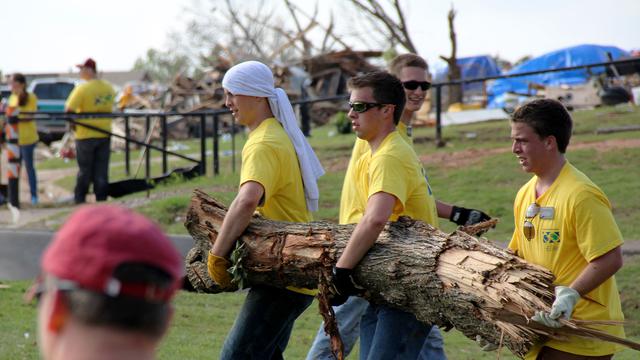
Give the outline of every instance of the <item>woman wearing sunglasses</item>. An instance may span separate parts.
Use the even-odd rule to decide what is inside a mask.
[[[519,190],[514,203],[515,230],[509,248],[526,260],[549,269],[555,276],[555,298],[551,308],[537,312],[531,319],[549,327],[562,327],[564,319],[619,321],[624,319],[614,274],[622,267],[622,236],[613,216],[610,202],[600,188],[566,159],[565,154],[572,130],[572,118],[560,102],[548,99],[539,99],[524,105],[515,111],[511,120],[512,151],[516,156],[523,170],[535,176]],[[551,340],[533,347],[525,359],[610,359],[619,348],[617,344],[571,336],[567,341]],[[624,328],[619,324],[593,326],[598,329],[619,337],[624,337]]]

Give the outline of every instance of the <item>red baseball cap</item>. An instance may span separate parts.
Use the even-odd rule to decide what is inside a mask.
[[[92,58],[88,58],[81,64],[78,64],[75,66],[79,68],[86,67],[92,68],[95,72],[96,70],[96,63]]]
[[[44,253],[42,261],[43,271],[60,279],[71,281],[81,288],[105,294],[114,297],[121,295],[140,298],[153,302],[167,302],[181,286],[184,273],[182,257],[173,244],[157,225],[145,217],[123,207],[112,205],[86,205],[74,212],[56,234]],[[151,284],[126,284],[113,277],[114,271],[118,266],[127,263],[145,264],[159,269],[167,273],[173,280],[168,288],[160,288]]]

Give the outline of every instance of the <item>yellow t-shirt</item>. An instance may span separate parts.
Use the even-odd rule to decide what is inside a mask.
[[[112,112],[115,96],[115,92],[111,84],[106,81],[99,79],[93,79],[75,87],[66,102],[66,106],[78,113],[82,113],[103,112],[108,113]],[[109,135],[77,124],[74,134],[76,139],[103,138],[109,137]],[[80,123],[84,123],[107,131],[111,131],[111,118],[88,118],[86,119],[76,119]]]
[[[352,152],[346,172],[341,194],[339,214],[339,224],[357,223],[362,216],[366,203],[362,204],[357,202],[357,184],[350,180],[354,179],[353,172],[355,167],[355,163],[370,149],[368,142],[357,137]],[[412,145],[412,139],[408,136],[407,127],[404,123],[400,122],[396,127],[396,129],[399,135],[410,145]]]
[[[18,145],[30,145],[36,143],[39,139],[36,122],[32,119],[31,121],[20,121],[18,124]],[[18,108],[22,114],[22,112],[37,112],[37,99],[36,95],[32,93],[28,93],[28,98],[27,103],[23,106],[18,105],[19,101],[18,96],[14,94],[10,95],[8,102],[8,107]],[[22,119],[30,118],[30,116],[19,114],[17,118]]]
[[[359,159],[355,165],[350,181],[356,185],[357,196],[356,205],[364,204],[365,208],[368,200],[374,193],[383,192],[396,196],[396,203],[392,214],[389,220],[394,222],[400,216],[408,216],[414,219],[423,221],[437,227],[438,221],[435,200],[429,189],[429,185],[425,176],[424,170],[411,146],[407,143],[397,131],[393,131],[384,139],[374,154],[369,150]],[[357,210],[361,212],[360,218],[364,213],[364,208]]]
[[[514,206],[515,230],[509,247],[525,260],[542,266],[548,269],[556,276],[555,285],[569,286],[592,260],[623,244],[622,236],[611,211],[611,206],[605,194],[586,176],[567,161],[556,180],[544,194],[536,199],[535,186],[538,178],[534,176],[517,194]],[[615,277],[611,277],[598,287],[582,297],[576,305],[571,318],[583,320],[624,320]],[[600,356],[614,353],[623,347],[612,343],[577,337],[570,337],[569,341],[550,340],[543,345],[563,351],[581,355]],[[528,241],[522,232],[527,208],[532,203],[538,204],[542,210],[531,221],[535,228],[534,238]],[[622,325],[594,327],[620,337],[626,336]],[[525,357],[534,359],[540,347],[536,347]]]
[[[249,133],[248,139],[242,151],[242,163],[240,185],[250,181],[259,182],[265,190],[263,202],[257,209],[260,214],[269,219],[293,222],[308,222],[313,220],[311,214],[307,209],[301,173],[296,153],[292,143],[282,126],[274,117],[265,120],[255,129]]]

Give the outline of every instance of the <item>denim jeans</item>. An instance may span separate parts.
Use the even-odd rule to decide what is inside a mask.
[[[334,308],[338,324],[339,330],[344,346],[344,353],[345,357],[349,355],[358,339],[360,335],[360,325],[362,317],[367,309],[369,303],[363,298],[352,296],[342,305]],[[422,349],[417,359],[420,360],[446,360],[443,339],[438,327],[432,326],[428,335],[423,344]],[[324,323],[322,323],[319,329],[312,345],[307,355],[306,360],[333,360],[334,358],[331,352],[329,338],[324,331]]]
[[[351,296],[344,304],[333,308],[335,313],[340,335],[344,345],[344,354],[346,358],[349,355],[358,339],[360,334],[360,325],[361,319],[368,306],[368,302],[363,298],[355,296]],[[331,360],[335,359],[331,351],[330,340],[324,330],[324,321],[319,329],[312,345],[307,355],[306,360]]]
[[[76,204],[84,203],[91,183],[93,183],[93,190],[97,201],[103,201],[107,199],[108,193],[108,180],[109,168],[110,146],[110,138],[90,138],[86,139],[76,140],[76,155],[79,168],[74,193],[74,199]]]
[[[26,170],[32,199],[34,198],[38,199],[37,183],[37,179],[34,164],[34,151],[37,143],[29,145],[20,145],[20,154]]]
[[[283,359],[283,353],[286,348],[295,321],[313,301],[314,297],[282,289],[265,286],[256,286],[251,288],[229,334],[225,340],[221,353],[220,360],[228,360],[261,359],[259,360]]]
[[[382,359],[380,360],[401,359],[413,360],[417,359],[432,326],[418,321],[414,315],[386,306],[369,304],[361,321],[360,359],[365,360]]]

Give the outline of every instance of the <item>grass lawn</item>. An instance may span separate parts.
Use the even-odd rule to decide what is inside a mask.
[[[217,357],[225,337],[244,299],[244,293],[236,293],[208,295],[193,293],[181,292],[175,302],[175,312],[172,325],[166,339],[161,346],[159,352],[159,359],[211,359]],[[29,285],[27,281],[3,282],[10,287],[0,291],[0,359],[37,359],[36,324],[36,307],[32,304],[23,304],[22,295]],[[625,265],[617,276],[620,289],[624,312],[628,321],[626,328],[627,335],[636,341],[640,341],[640,286],[637,281],[640,276],[640,256],[626,259]],[[286,355],[290,359],[304,359],[321,321],[315,301],[296,323]],[[445,349],[449,358],[453,360],[474,359],[496,359],[496,352],[482,353],[476,344],[454,329],[447,333],[443,333],[445,340]],[[628,360],[637,359],[638,353],[631,350],[624,350],[614,358]],[[517,359],[504,348],[501,352],[501,359]],[[348,358],[357,359],[357,351]]]
[[[499,225],[485,236],[492,240],[507,243],[513,231],[512,205],[516,192],[531,176],[522,172],[510,151],[509,126],[507,120],[447,127],[442,130],[448,146],[438,149],[433,146],[434,128],[419,128],[414,130],[415,148],[425,163],[431,185],[438,199],[462,206],[481,209],[500,220]],[[600,146],[606,141],[613,143],[638,140],[639,131],[597,135],[593,132],[598,128],[640,123],[640,110],[617,107],[574,112],[575,133],[568,151],[568,159],[602,188],[612,202],[615,217],[626,240],[640,240],[640,204],[635,197],[640,191],[640,146]],[[216,358],[222,343],[235,317],[244,295],[240,293],[211,295],[203,295],[183,292],[177,298],[174,322],[159,354],[161,359],[205,359]],[[177,182],[161,185],[152,191],[150,200],[144,199],[145,194],[135,194],[122,198],[127,203],[141,202],[137,209],[154,219],[169,233],[187,233],[182,225],[192,189],[200,188],[228,204],[236,194],[239,175],[239,152],[236,173],[232,173],[230,156],[221,157],[221,175],[204,177],[187,182]],[[35,359],[37,352],[35,341],[35,307],[20,303],[21,295],[28,284],[24,282],[8,282],[9,288],[0,290],[0,359]],[[310,141],[328,171],[320,180],[321,204],[315,218],[336,221],[344,172],[354,139],[353,135],[330,135],[336,131],[333,125],[313,129]],[[637,280],[640,275],[640,257],[626,259],[625,265],[617,276],[624,310],[629,322],[626,327],[628,336],[640,342],[640,286]],[[320,323],[317,307],[313,304],[297,322],[286,354],[291,360],[304,358]],[[496,353],[482,353],[476,345],[456,331],[444,333],[446,350],[450,359],[496,359]],[[116,163],[111,169],[114,180],[124,176],[124,166]],[[638,353],[627,350],[618,355],[615,359],[638,359]],[[191,141],[188,153],[199,153],[198,141]],[[240,135],[235,139],[238,153],[247,137]],[[448,221],[441,221],[445,232],[454,229]],[[221,149],[229,151],[231,142],[221,142]],[[502,350],[501,359],[512,359],[507,350]],[[159,164],[154,163],[153,176],[159,174]],[[170,168],[180,165],[171,159]],[[69,179],[60,184],[69,187]],[[206,165],[211,175],[211,163]],[[207,145],[211,149],[210,138]]]

